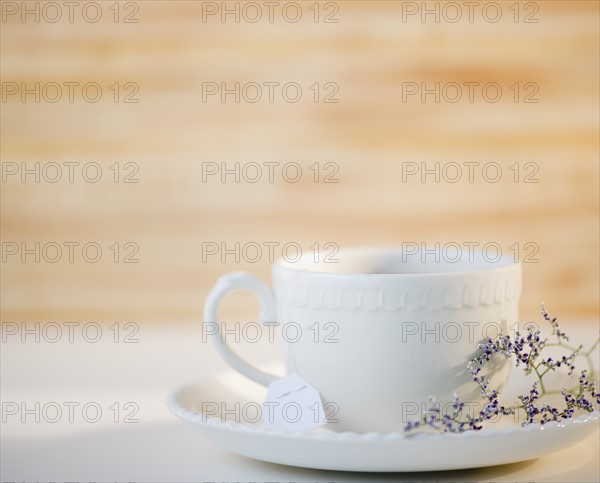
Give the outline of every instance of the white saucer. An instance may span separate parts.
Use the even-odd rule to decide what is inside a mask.
[[[352,432],[340,433],[321,428],[306,432],[285,432],[264,429],[260,422],[254,424],[221,419],[220,412],[211,417],[202,414],[202,408],[222,409],[229,410],[233,418],[241,414],[245,403],[250,408],[262,404],[267,390],[231,370],[221,374],[206,382],[184,387],[172,394],[168,401],[169,408],[176,416],[200,429],[207,438],[228,451],[259,460],[287,465],[309,468],[331,470],[379,472],[397,472],[465,469],[511,463],[533,459],[574,445],[598,429],[600,416],[598,411],[559,423],[554,422],[523,427],[513,421],[498,423],[492,428],[455,434],[356,433]]]

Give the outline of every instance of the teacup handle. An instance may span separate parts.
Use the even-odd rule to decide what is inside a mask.
[[[221,337],[218,321],[218,310],[221,300],[227,293],[237,290],[248,290],[252,292],[260,299],[260,319],[263,323],[275,321],[276,315],[275,302],[271,291],[267,285],[254,275],[246,272],[233,272],[219,278],[207,297],[204,308],[204,325],[213,324],[214,331],[210,331],[219,351],[226,361],[235,369],[247,377],[263,385],[267,386],[278,377],[263,372],[244,361],[233,351]]]

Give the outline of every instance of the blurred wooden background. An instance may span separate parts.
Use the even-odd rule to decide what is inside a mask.
[[[532,319],[543,300],[556,315],[598,320],[599,266],[599,10],[597,1],[500,2],[502,17],[493,24],[478,8],[471,23],[463,1],[463,19],[452,24],[455,14],[439,3],[441,18],[406,15],[409,2],[299,2],[303,18],[293,24],[277,10],[271,23],[263,1],[263,18],[255,23],[217,15],[203,18],[208,2],[140,1],[126,3],[100,2],[102,18],[93,24],[76,11],[72,24],[63,1],[63,18],[55,23],[12,12],[22,2],[2,2],[1,60],[3,91],[1,123],[3,175],[1,201],[3,255],[1,287],[3,321],[38,320],[152,321],[201,320],[203,299],[218,276],[234,269],[250,270],[267,279],[270,271],[266,248],[258,262],[202,256],[202,243],[297,243],[304,249],[331,242],[338,246],[495,242],[508,254],[517,243],[524,257],[535,243],[537,263],[524,264],[523,318]],[[304,174],[298,183],[287,182],[276,169],[274,182],[220,181],[216,175],[203,182],[203,163],[299,163]],[[211,96],[203,103],[203,83],[297,82],[303,89],[298,103],[287,102],[277,89],[272,104],[265,96],[255,103]],[[477,170],[472,184],[465,177],[457,183],[402,177],[409,163],[453,163],[498,163],[504,171],[498,183],[487,182]],[[403,102],[403,83],[499,83],[503,96],[497,103],[487,102],[476,88],[474,102],[468,100],[466,87],[459,102],[412,96]],[[104,251],[98,263],[86,262],[77,248],[71,264],[66,253],[55,263],[7,254],[17,243],[36,244],[98,243]],[[11,93],[14,86],[32,89],[38,81],[42,87],[52,82],[99,83],[103,94],[97,103],[87,102],[76,88],[74,102],[69,102],[66,87],[59,102]],[[225,311],[230,317],[251,319],[257,307],[251,296],[235,295]],[[99,163],[103,175],[97,183],[86,182],[77,168],[71,184],[64,163]],[[11,173],[23,164],[42,169],[40,182]],[[337,163],[336,183],[323,183],[326,163]],[[524,183],[525,163],[534,163],[536,183]],[[47,182],[54,175],[48,163],[58,163],[65,170],[59,182]],[[137,246],[136,264],[120,261]],[[319,162],[321,178],[317,184],[309,167]],[[137,85],[136,103],[121,102]],[[536,104],[522,101],[537,85]],[[334,88],[336,103],[321,102]],[[122,181],[137,166],[133,184]],[[515,163],[519,163],[520,182],[513,179]],[[519,83],[519,102],[514,102],[514,83]],[[314,98],[314,83],[319,82],[319,103]],[[114,259],[116,241],[121,250],[117,264]],[[116,81],[120,90],[119,103],[114,98]]]

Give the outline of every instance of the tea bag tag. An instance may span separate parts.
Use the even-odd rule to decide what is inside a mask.
[[[327,423],[320,395],[318,391],[297,374],[293,373],[269,384],[267,396],[263,406],[263,423],[266,428],[293,431],[306,431],[321,426]]]

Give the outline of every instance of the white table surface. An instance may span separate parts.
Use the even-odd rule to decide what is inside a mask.
[[[203,343],[199,323],[179,323],[168,326],[141,325],[136,344],[113,343],[113,333],[105,329],[99,342],[91,344],[79,337],[71,344],[65,336],[56,344],[31,339],[23,344],[17,336],[6,337],[1,346],[1,386],[3,404],[26,402],[31,409],[39,401],[40,408],[51,403],[79,403],[70,423],[66,409],[58,422],[37,421],[29,414],[24,424],[18,416],[3,415],[1,442],[1,481],[127,481],[154,482],[229,481],[421,481],[600,481],[600,438],[598,432],[575,446],[533,461],[480,469],[447,472],[372,474],[321,471],[269,464],[230,454],[202,438],[201,434],[178,420],[166,410],[165,400],[169,392],[181,385],[207,377],[227,368],[210,343]],[[260,344],[239,346],[239,353],[260,363],[267,363],[278,358],[278,346]],[[86,422],[77,409],[90,401],[102,409],[102,416],[97,423]],[[590,323],[585,330],[578,326],[563,326],[574,340],[590,340],[597,334]],[[122,408],[127,401],[138,405],[137,423],[124,423]],[[117,424],[109,407],[116,401],[121,409]],[[47,413],[48,420],[56,416]]]

